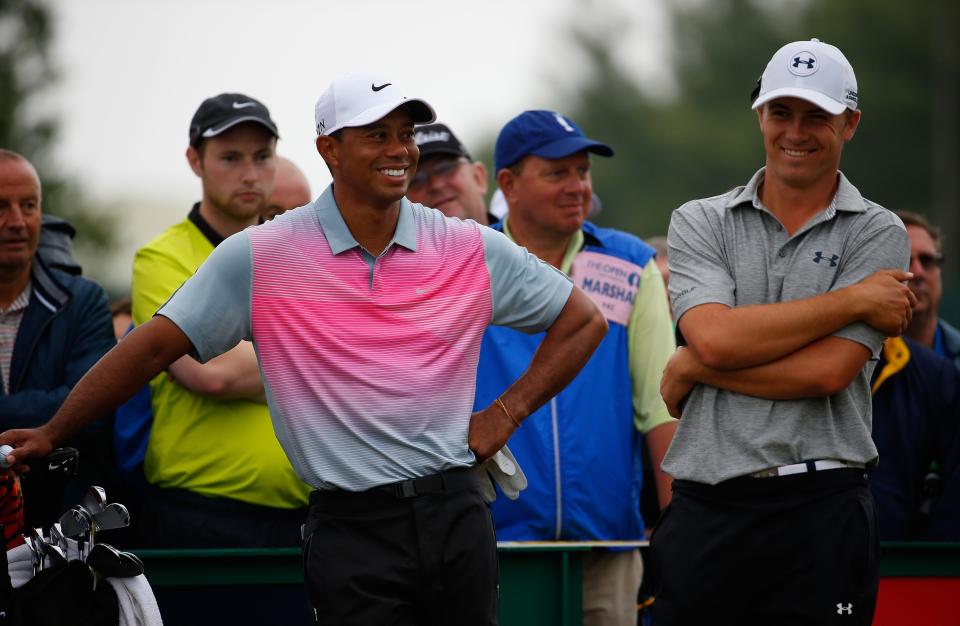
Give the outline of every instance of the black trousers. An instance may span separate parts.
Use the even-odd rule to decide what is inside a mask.
[[[151,485],[142,493],[135,509],[131,510],[132,517],[130,546],[149,548],[249,548],[297,547],[300,541],[300,528],[306,515],[306,508],[284,509],[256,505],[227,498],[211,498],[183,489],[160,489]]]
[[[777,626],[855,625],[871,626],[879,582],[879,545],[875,512],[864,469],[837,469],[773,478],[738,478],[713,486],[675,479],[672,500],[652,535],[650,554],[660,574],[653,610],[655,626],[722,624]]]
[[[363,492],[313,492],[304,541],[304,562],[306,587],[320,624],[368,626],[432,625],[487,626],[497,623],[498,599],[498,570],[495,533],[488,505],[482,499],[471,470],[456,470],[417,481],[431,480],[427,488],[400,488],[390,485]]]

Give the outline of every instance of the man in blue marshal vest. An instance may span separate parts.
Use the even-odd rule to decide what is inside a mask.
[[[541,259],[564,272],[601,308],[610,330],[589,362],[569,386],[528,418],[511,439],[511,448],[529,478],[529,487],[516,502],[499,497],[492,505],[498,540],[642,540],[646,534],[640,511],[641,445],[645,435],[658,478],[662,506],[669,498],[669,479],[658,469],[676,426],[659,394],[659,376],[675,348],[664,285],[654,259],[654,250],[632,235],[598,227],[585,220],[591,201],[590,155],[613,156],[611,147],[586,137],[574,122],[554,111],[526,111],[509,122],[500,132],[495,149],[496,178],[510,209],[504,221],[494,226]],[[642,575],[642,563],[637,549],[595,550],[586,556],[584,574],[584,625],[636,624],[636,598]],[[526,367],[544,335],[529,335],[509,329],[489,327],[481,347],[475,408],[491,403]]]

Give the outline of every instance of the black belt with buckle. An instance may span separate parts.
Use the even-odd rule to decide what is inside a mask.
[[[478,488],[478,481],[473,468],[458,468],[439,473],[377,486],[364,491],[354,492],[343,490],[315,490],[310,495],[310,503],[315,504],[337,500],[346,501],[350,500],[377,499],[381,500],[385,497],[396,499],[407,499],[423,495],[461,491]]]

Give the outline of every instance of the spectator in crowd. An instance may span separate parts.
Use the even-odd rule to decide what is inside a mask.
[[[640,508],[642,439],[646,438],[658,483],[644,486],[658,491],[662,507],[669,499],[669,478],[658,469],[676,428],[659,394],[659,377],[675,347],[663,281],[654,260],[654,250],[633,235],[596,226],[585,220],[592,198],[590,154],[612,157],[612,148],[585,136],[572,120],[552,111],[525,111],[506,124],[498,136],[495,149],[496,179],[510,209],[502,222],[493,227],[567,275],[601,308],[610,329],[595,354],[572,383],[532,416],[511,440],[511,448],[530,480],[528,490],[516,501],[497,500],[492,507],[500,540],[643,540],[645,535]],[[585,624],[635,624],[637,620],[636,596],[642,579],[642,560],[636,548],[616,551],[598,550],[586,555],[583,586]],[[525,369],[544,337],[493,326],[485,334],[480,357],[475,408],[483,407],[499,396]]]
[[[722,610],[726,622],[741,624],[824,624],[836,619],[866,626],[872,622],[879,579],[876,521],[865,469],[878,461],[871,435],[870,377],[885,336],[896,336],[906,327],[915,298],[906,286],[909,244],[903,224],[892,213],[863,197],[838,169],[843,147],[854,135],[861,119],[854,70],[837,47],[813,40],[789,43],[773,54],[752,97],[766,153],[766,165],[745,185],[713,198],[691,201],[673,212],[669,231],[671,299],[685,346],[678,349],[665,370],[661,388],[672,415],[683,416],[663,466],[673,477],[673,500],[654,532],[650,552],[661,573],[653,610],[657,625],[708,623]]]
[[[655,260],[664,282],[665,286],[669,287],[669,267],[668,263],[669,255],[667,242],[667,238],[661,235],[646,239],[646,243],[655,249],[656,253]],[[669,303],[669,294],[666,295]]]
[[[42,218],[42,193],[40,179],[33,165],[24,157],[11,151],[0,149],[0,390],[0,426],[4,429],[34,427],[47,422],[59,408],[75,384],[115,343],[105,291],[97,283],[48,266],[38,253]],[[90,484],[107,484],[111,474],[110,411],[97,412],[97,422],[62,443],[78,449],[81,453],[80,474],[71,483],[67,494],[42,494],[31,490],[33,480],[24,480],[24,494],[26,502],[40,498],[62,498],[66,502],[76,502]]]
[[[273,190],[268,199],[262,214],[262,220],[267,221],[291,209],[306,205],[311,201],[311,194],[309,183],[301,170],[290,160],[279,155],[276,159],[276,172]]]
[[[912,319],[905,333],[909,337],[915,341],[954,362],[960,368],[960,331],[938,316],[939,307],[943,292],[941,268],[943,258],[941,230],[921,215],[901,210],[897,214],[905,224],[910,240],[911,249],[910,270],[914,275],[909,284],[917,299]]]
[[[394,81],[366,73],[337,78],[316,104],[317,148],[332,174],[333,184],[306,210],[293,211],[228,238],[150,321],[133,331],[86,378],[56,417],[43,428],[5,432],[0,440],[17,448],[6,460],[15,463],[44,452],[87,420],[94,409],[115,404],[188,350],[206,362],[246,337],[256,344],[276,433],[301,476],[316,487],[305,532],[305,575],[310,597],[327,624],[492,624],[497,620],[497,565],[493,528],[474,465],[495,455],[522,421],[575,376],[602,338],[607,326],[596,306],[566,278],[492,230],[409,202],[404,197],[418,160],[413,123],[434,121],[433,110],[425,101],[406,97]],[[483,329],[493,322],[548,334],[526,372],[489,407],[470,413]],[[228,439],[211,437],[206,446],[221,446]],[[213,138],[206,155],[219,154]]]
[[[129,297],[125,297],[110,304],[110,309],[115,336],[118,341],[131,329],[132,321],[132,314],[131,301]]]
[[[138,429],[122,423],[124,431],[148,434],[142,471],[153,488],[141,498],[143,509],[135,531],[141,545],[155,547],[264,547],[297,545],[310,489],[296,475],[273,432],[254,351],[250,341],[242,341],[220,356],[202,364],[185,355],[150,383],[153,426]],[[257,223],[274,186],[277,128],[264,104],[243,94],[224,93],[203,101],[190,123],[186,161],[200,180],[202,195],[185,220],[169,228],[135,254],[131,294],[134,324],[144,325],[198,268],[225,238]],[[127,449],[143,449],[128,443]]]
[[[956,483],[960,478],[960,371],[946,359],[906,337],[887,338],[873,377],[873,413],[872,434],[881,462],[870,472],[870,485],[876,505],[880,540],[896,541],[920,540],[929,541],[960,541],[960,488]]]
[[[415,132],[415,140],[420,151],[420,161],[407,193],[410,200],[441,211],[447,216],[463,219],[472,219],[480,224],[487,225],[497,220],[487,213],[485,198],[488,187],[488,173],[483,163],[473,160],[466,148],[445,124],[435,123],[418,127]]]

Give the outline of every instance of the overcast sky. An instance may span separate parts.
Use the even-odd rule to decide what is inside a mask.
[[[184,160],[189,121],[202,99],[226,91],[244,92],[268,105],[281,133],[278,152],[293,159],[306,173],[316,196],[330,180],[314,147],[313,104],[332,79],[342,73],[362,69],[379,72],[434,105],[440,120],[448,123],[468,146],[492,140],[500,126],[519,111],[531,108],[564,108],[556,101],[554,80],[577,80],[583,72],[567,34],[570,21],[591,24],[614,11],[629,14],[637,24],[619,52],[623,62],[640,76],[656,77],[661,68],[663,22],[658,0],[489,0],[480,3],[449,0],[258,0],[51,0],[57,20],[55,55],[62,77],[51,102],[64,124],[56,155],[59,167],[78,178],[96,200],[122,206],[124,248],[112,272],[101,279],[114,283],[128,279],[131,253],[169,225],[183,219],[191,203],[199,198],[199,184]]]

